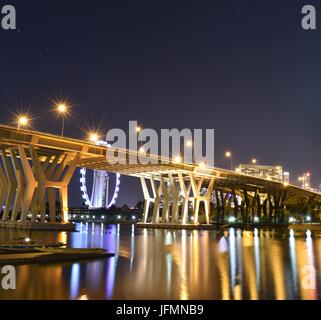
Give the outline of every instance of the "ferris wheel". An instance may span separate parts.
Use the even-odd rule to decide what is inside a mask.
[[[117,203],[116,202],[119,195],[120,185],[120,174],[116,173],[116,178],[115,187],[112,193],[112,196],[109,201],[109,184],[110,178],[108,172],[99,170],[94,170],[93,185],[91,197],[88,196],[87,179],[86,175],[87,169],[83,167],[80,171],[81,178],[80,179],[80,189],[82,193],[82,197],[85,201],[86,206],[90,209],[95,209],[104,208],[108,209]],[[106,142],[102,141],[98,141],[95,145],[110,147]]]

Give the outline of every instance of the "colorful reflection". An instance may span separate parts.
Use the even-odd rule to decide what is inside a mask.
[[[321,238],[310,232],[303,234],[296,234],[292,231],[280,232],[258,230],[246,231],[231,229],[223,233],[212,231],[165,230],[145,229],[138,229],[134,226],[93,224],[80,224],[76,233],[45,233],[46,240],[65,241],[69,246],[87,248],[102,247],[116,254],[112,259],[62,264],[18,266],[17,271],[17,290],[13,292],[0,291],[1,299],[123,299],[210,299],[214,300],[305,299],[320,299]],[[25,236],[22,232],[6,231],[1,234],[2,241]],[[35,233],[34,238],[42,236]]]

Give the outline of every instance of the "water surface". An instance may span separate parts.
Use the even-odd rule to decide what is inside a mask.
[[[235,299],[319,299],[321,295],[321,239],[318,234],[296,236],[268,231],[244,232],[232,229],[222,234],[212,231],[159,230],[151,229],[139,229],[134,226],[122,225],[78,224],[77,228],[79,232],[69,233],[32,233],[33,240],[40,238],[50,241],[62,241],[73,247],[89,248],[102,247],[117,255],[111,259],[61,264],[27,265],[17,266],[17,289],[13,291],[0,290],[0,299],[101,299],[204,299],[208,300]],[[29,236],[26,232],[0,230],[0,241]],[[307,278],[307,270],[313,270],[317,271]],[[306,286],[315,282],[315,290]]]

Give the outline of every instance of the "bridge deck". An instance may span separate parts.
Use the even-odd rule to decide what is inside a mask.
[[[216,185],[226,189],[235,188],[240,188],[246,186],[248,190],[257,190],[282,189],[286,188],[290,193],[297,194],[307,197],[314,196],[321,200],[321,194],[306,190],[293,185],[284,186],[283,184],[269,180],[246,175],[218,168],[201,167],[195,164],[177,164],[172,162],[165,164],[159,160],[159,164],[140,164],[112,165],[107,162],[106,157],[107,148],[103,146],[98,146],[83,140],[73,139],[35,131],[25,130],[19,130],[10,126],[0,125],[0,147],[9,154],[9,147],[25,146],[29,157],[28,148],[33,147],[38,151],[38,155],[45,161],[46,157],[61,155],[60,162],[67,153],[71,162],[77,154],[80,154],[80,159],[77,165],[79,167],[85,167],[89,169],[95,169],[118,173],[125,175],[137,177],[147,177],[151,174],[165,174],[169,173],[176,174],[180,173],[187,174],[193,173],[197,177],[203,177],[208,178],[217,177]],[[137,156],[137,152],[126,150],[119,150],[128,158],[130,153]]]

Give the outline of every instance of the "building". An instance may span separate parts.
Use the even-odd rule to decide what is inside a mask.
[[[142,210],[135,208],[131,209],[127,207],[120,208],[114,207],[116,208],[107,209],[103,208],[97,209],[90,209],[86,207],[81,207],[79,208],[70,208],[69,213],[69,218],[71,222],[114,222],[137,222],[141,220],[142,216]]]
[[[249,164],[240,164],[236,171],[240,173],[260,178],[268,179],[274,181],[284,183],[285,179],[289,180],[289,174],[283,175],[283,170],[282,166],[269,166],[265,165]]]
[[[283,175],[283,182],[286,184],[290,184],[290,173],[288,172],[284,172]]]
[[[304,189],[308,190],[312,190],[311,185],[311,175],[308,171],[308,173],[304,173],[300,178],[299,176],[299,181],[301,184],[301,188]]]

